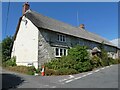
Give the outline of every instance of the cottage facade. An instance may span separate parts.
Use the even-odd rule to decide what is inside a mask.
[[[68,49],[71,48],[76,45],[87,46],[89,47],[89,51],[91,51],[94,47],[98,47],[102,42],[104,42],[106,51],[107,51],[110,56],[110,57],[117,58],[119,57],[119,48],[115,46],[111,43],[103,38],[97,35],[87,31],[83,25],[79,27],[74,27],[64,23],[50,18],[42,15],[36,12],[29,9],[29,4],[27,3],[25,3],[23,7],[23,13],[22,17],[20,17],[17,28],[14,38],[14,42],[12,52],[12,57],[15,56],[16,56],[16,61],[17,65],[33,65],[37,68],[39,67],[46,62],[47,62],[52,59],[50,58],[60,57],[68,54]]]

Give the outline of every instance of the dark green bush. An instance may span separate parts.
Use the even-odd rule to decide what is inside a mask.
[[[78,62],[75,66],[74,64],[74,69],[78,71],[79,72],[84,72],[92,70],[93,68],[90,62],[91,61],[87,61],[83,62]]]
[[[109,57],[108,59],[109,63],[109,65],[114,64],[116,63],[115,59]]]
[[[74,69],[60,68],[62,69],[60,69],[56,71],[56,75],[67,75],[80,73]]]
[[[55,70],[51,69],[45,69],[45,75],[49,76],[53,75],[57,75],[56,74]]]
[[[87,47],[78,45],[74,47],[73,48],[68,50],[68,55],[74,60],[81,62],[87,61],[89,58],[89,53],[87,51]]]

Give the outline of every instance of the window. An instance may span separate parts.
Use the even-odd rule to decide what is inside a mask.
[[[63,48],[55,48],[55,57],[60,57],[64,55],[67,56],[67,49]]]
[[[64,51],[64,55],[67,56],[67,53],[65,48]]]
[[[59,50],[60,49],[56,48],[56,56],[60,55],[59,54]]]
[[[63,54],[63,49],[60,49],[60,56],[64,55]]]
[[[66,42],[66,36],[64,35],[58,34],[57,39],[57,40],[62,42]]]

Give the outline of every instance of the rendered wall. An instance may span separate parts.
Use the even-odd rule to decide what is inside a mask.
[[[33,24],[30,20],[24,17],[23,17],[21,22],[19,30],[17,34],[16,41],[15,39],[12,51],[12,57],[15,56],[16,56],[16,61],[17,65],[26,65],[34,63],[33,64],[37,69],[38,65],[38,29]]]

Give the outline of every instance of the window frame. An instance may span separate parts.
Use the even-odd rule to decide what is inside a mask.
[[[58,34],[57,35],[57,41],[62,42],[66,42],[66,35]]]
[[[67,56],[68,54],[68,49],[65,48],[55,47],[54,49],[54,53],[55,57]],[[58,49],[58,55],[56,55],[56,48]],[[61,51],[62,49],[62,53]],[[64,51],[65,49],[65,53]]]

